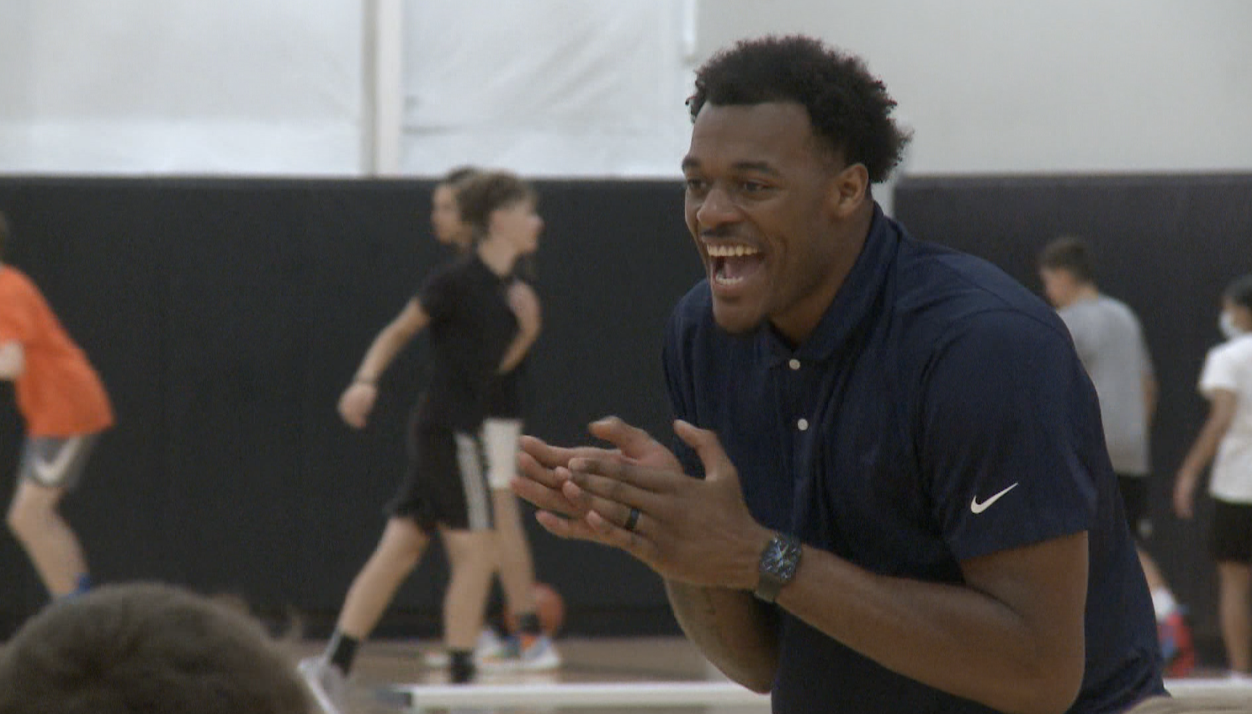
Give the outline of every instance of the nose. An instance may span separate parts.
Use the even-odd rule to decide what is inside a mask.
[[[738,220],[739,213],[732,200],[722,188],[715,186],[710,188],[696,209],[695,216],[697,222],[702,230],[713,230]]]

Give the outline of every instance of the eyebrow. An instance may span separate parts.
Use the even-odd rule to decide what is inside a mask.
[[[731,167],[738,171],[753,171],[776,176],[780,175],[777,169],[767,162],[761,161],[740,161],[733,164]],[[685,171],[689,169],[698,169],[701,163],[696,159],[692,157],[685,157],[681,164],[681,168]]]

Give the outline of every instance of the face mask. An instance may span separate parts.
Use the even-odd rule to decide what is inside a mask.
[[[1219,320],[1219,328],[1224,336],[1228,339],[1232,339],[1244,335],[1245,331],[1235,324],[1233,317],[1229,312],[1223,311]]]

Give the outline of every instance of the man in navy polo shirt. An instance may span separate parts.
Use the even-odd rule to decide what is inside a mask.
[[[528,437],[515,490],[541,508],[540,521],[550,532],[623,548],[663,575],[675,614],[687,635],[731,678],[758,691],[771,691],[774,712],[1118,712],[1163,689],[1152,609],[1104,444],[1097,399],[1063,325],[1047,306],[986,262],[914,240],[879,209],[869,192],[896,164],[907,138],[889,118],[895,103],[861,62],[804,37],[744,41],[702,66],[689,104],[694,124],[685,170],[687,223],[709,274],[677,306],[667,333],[664,361],[678,438],[673,451],[616,418],[594,423],[591,432],[619,449],[559,448]]]

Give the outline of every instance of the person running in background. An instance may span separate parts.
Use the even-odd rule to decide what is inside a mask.
[[[1213,461],[1209,491],[1215,502],[1211,539],[1212,553],[1217,562],[1220,586],[1219,617],[1231,678],[1252,684],[1252,467],[1252,274],[1233,281],[1224,291],[1220,327],[1228,340],[1208,352],[1199,382],[1199,391],[1210,403],[1209,416],[1177,473],[1174,492],[1174,510],[1180,518],[1189,519],[1194,516],[1194,495],[1204,468]]]
[[[1070,331],[1078,356],[1097,390],[1106,445],[1117,477],[1128,525],[1136,540],[1137,553],[1152,595],[1163,659],[1167,676],[1184,676],[1195,667],[1195,653],[1190,629],[1162,571],[1143,545],[1152,530],[1148,509],[1150,462],[1149,437],[1159,389],[1139,319],[1127,304],[1099,292],[1092,262],[1085,242],[1073,237],[1060,237],[1047,245],[1040,256],[1040,273],[1047,296]]]
[[[4,249],[10,235],[8,220],[0,212],[0,379],[14,382],[18,408],[25,422],[26,436],[19,467],[18,484],[7,514],[7,524],[30,558],[52,598],[84,593],[91,584],[86,558],[78,538],[58,511],[59,502],[78,484],[100,434],[114,423],[113,413],[105,388],[84,354],[67,333],[34,283],[21,271],[3,263]]]
[[[533,559],[527,535],[522,523],[517,498],[509,485],[517,471],[518,442],[523,428],[522,390],[527,365],[524,356],[515,368],[502,374],[488,386],[483,434],[497,534],[498,574],[509,609],[516,618],[516,632],[509,632],[505,618],[499,616],[499,628],[507,637],[501,641],[492,626],[484,628],[475,649],[477,660],[493,668],[519,667],[528,670],[554,669],[560,665],[561,659],[550,638],[543,636],[537,613]],[[435,188],[432,198],[431,222],[436,240],[455,249],[463,255],[473,249],[475,230],[462,217],[457,195],[459,189],[481,172],[473,167],[460,167],[449,172]],[[439,653],[431,653],[427,658],[428,665],[441,666],[446,659]],[[540,328],[539,304],[536,297],[535,334]],[[526,285],[514,272],[510,279],[514,283]]]
[[[494,522],[481,435],[487,388],[498,375],[514,368],[537,336],[538,306],[533,291],[508,279],[519,256],[535,252],[543,222],[536,212],[536,197],[530,186],[511,173],[485,173],[472,179],[459,192],[462,213],[475,232],[475,249],[436,270],[399,315],[376,336],[339,403],[340,416],[353,428],[363,429],[377,397],[377,381],[399,352],[420,330],[429,329],[433,365],[429,385],[420,399],[410,427],[410,470],[388,509],[390,516],[377,548],[353,582],[324,655],[302,661],[300,670],[319,699],[342,707],[346,675],[350,673],[358,645],[372,631],[400,585],[418,563],[437,530],[448,553],[451,577],[444,599],[444,640],[450,654],[450,679],[457,684],[472,680],[476,671],[473,650],[482,626],[484,604],[496,562]]]

